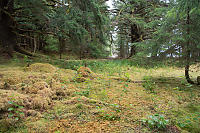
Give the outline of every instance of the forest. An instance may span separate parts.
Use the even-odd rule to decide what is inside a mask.
[[[0,133],[102,133],[106,132],[121,133],[200,133],[200,28],[200,0],[0,0]]]

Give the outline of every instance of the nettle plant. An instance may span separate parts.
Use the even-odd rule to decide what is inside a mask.
[[[12,106],[8,108],[8,113],[9,111],[8,115],[8,119],[9,118],[13,119],[17,121],[23,116],[24,116],[24,112],[23,114],[22,110],[24,107],[17,104],[17,102],[14,102],[17,100],[13,97],[15,96],[9,96],[11,97],[10,101],[7,102]]]
[[[147,118],[149,119],[143,119],[142,122],[149,127],[149,128],[154,129],[156,128],[160,130],[164,130],[169,123],[169,120],[166,120],[163,115],[157,114],[153,115],[151,115]]]

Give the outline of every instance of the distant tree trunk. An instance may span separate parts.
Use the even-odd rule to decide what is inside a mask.
[[[33,42],[34,40],[33,44],[34,42],[34,49],[33,53],[36,53],[37,47],[37,36],[35,34],[34,37]]]
[[[60,59],[62,59],[62,55],[65,45],[65,40],[61,37],[59,37],[59,51]]]
[[[80,48],[79,55],[79,59],[82,60],[82,50]]]
[[[113,36],[111,32],[110,35],[110,55],[112,55],[112,51],[113,43],[114,39],[113,41]]]
[[[128,58],[130,58],[135,55],[136,55],[136,47],[137,46],[133,45],[132,44],[130,54]]]
[[[140,37],[139,33],[139,29],[138,29],[136,24],[132,24],[134,25],[131,25],[131,41],[132,43],[137,42],[139,41]],[[130,54],[128,58],[130,58],[135,55],[136,55],[136,46],[132,44]]]
[[[129,42],[127,40],[126,47],[126,59],[129,55]]]
[[[120,45],[120,56],[121,58],[125,58],[125,48],[124,43],[123,41]]]
[[[192,84],[196,84],[191,80],[189,73],[190,63],[190,53],[191,55],[190,48],[190,37],[189,39],[190,33],[190,27],[189,29],[190,21],[190,13],[189,15],[190,12],[188,7],[187,15],[187,19],[186,23],[188,27],[187,30],[187,34],[188,38],[186,46],[186,56],[185,54],[186,60],[185,73],[185,77],[188,83]]]

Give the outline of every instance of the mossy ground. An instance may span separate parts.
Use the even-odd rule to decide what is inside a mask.
[[[0,109],[0,132],[34,132],[43,133],[82,132],[80,133],[89,132],[121,132],[125,133],[130,132],[157,132],[154,130],[150,129],[142,124],[141,120],[148,117],[149,115],[160,114],[164,115],[166,119],[170,119],[170,125],[175,126],[183,132],[199,133],[200,129],[200,87],[187,84],[184,78],[184,68],[166,66],[149,68],[141,67],[129,64],[123,65],[123,60],[120,61],[100,62],[96,61],[87,65],[92,69],[84,68],[74,70],[58,68],[49,64],[34,64],[28,68],[4,65],[0,65]],[[9,96],[14,96],[14,102],[25,107],[22,111],[26,114],[18,121],[13,122],[12,118],[7,118],[9,105],[7,101],[10,101]],[[148,76],[149,82],[132,82],[135,81],[143,81],[145,76]],[[192,76],[200,75],[198,70]],[[83,81],[79,82],[79,77],[84,77]],[[35,67],[39,65],[43,67]],[[161,131],[164,132],[171,132],[169,131]],[[84,73],[83,76],[79,74]],[[91,72],[93,76],[91,77]]]

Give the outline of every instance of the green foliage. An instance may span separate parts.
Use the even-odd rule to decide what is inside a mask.
[[[105,47],[100,46],[102,45],[99,46],[98,42],[92,42],[88,45],[89,53],[92,55],[89,55],[93,58],[100,58],[107,57],[109,53],[107,51],[106,53]]]
[[[166,120],[163,115],[157,114],[153,115],[151,115],[147,118],[149,119],[143,119],[142,122],[150,128],[153,129],[157,128],[157,129],[161,130],[165,129],[168,124],[169,124],[169,120]]]
[[[100,61],[94,60],[48,60],[47,62],[51,64],[56,65],[62,68],[76,70],[82,66],[86,65],[85,64],[94,72],[109,72],[109,75],[113,75],[112,74],[117,72],[121,78],[125,81],[129,82],[130,81],[130,77],[129,73],[125,72],[121,70],[121,67],[126,66],[126,67],[133,66],[147,69],[154,68],[165,68],[169,66],[173,66],[180,67],[184,65],[179,63],[179,62],[172,60],[160,61],[156,61],[152,59],[154,58],[133,58],[133,59],[115,60],[98,60]]]
[[[109,113],[111,114],[108,113],[106,114],[101,115],[101,118],[105,120],[113,121],[116,120],[120,120],[120,117],[115,115],[114,113]]]
[[[46,39],[46,41],[48,45],[45,46],[44,50],[51,52],[58,52],[58,42],[59,44],[58,39],[54,38],[56,37],[51,36],[47,36]]]
[[[127,89],[128,85],[129,84],[125,83],[122,91],[126,94],[127,94],[128,90]]]
[[[115,112],[116,110],[116,113],[120,113],[121,111],[120,105],[116,104],[110,104],[110,105]]]
[[[120,116],[117,114],[121,112],[121,110],[120,105],[116,104],[109,104],[109,105],[113,111],[112,111],[108,113],[104,110],[102,106],[97,106],[97,110],[98,108],[100,113],[99,114],[101,119],[112,121],[116,120],[120,120]]]
[[[20,60],[15,54],[12,60],[16,63],[20,63]]]
[[[126,82],[130,82],[131,81],[130,76],[131,75],[127,72],[122,72],[122,75],[121,72],[119,72],[120,81],[121,80]]]
[[[17,121],[20,120],[21,117],[25,115],[24,114],[22,110],[24,107],[17,104],[15,97],[16,96],[9,96],[11,97],[9,102],[8,100],[8,104],[9,104],[12,106],[8,108],[8,113],[9,111],[8,118],[9,118],[13,119]]]
[[[143,81],[142,85],[147,91],[150,91],[150,93],[155,93],[155,90],[156,86],[154,81],[152,81],[152,77],[150,76],[146,76],[143,78],[144,82]]]
[[[83,108],[83,105],[81,104],[77,104],[76,108],[81,109]]]
[[[89,97],[90,93],[90,91],[88,90],[84,90],[86,91],[75,92],[75,94],[82,96]]]
[[[29,58],[29,57],[25,55],[24,58],[24,62],[27,63],[32,63],[33,61],[33,60]]]
[[[200,108],[199,104],[196,104],[193,102],[189,104],[184,108],[181,108],[176,111],[173,111],[173,113],[176,117],[177,116],[174,121],[176,121],[173,123],[175,123],[181,128],[190,132],[198,133],[200,129],[199,125],[200,123],[199,121],[200,117]]]
[[[92,51],[92,57],[102,57],[107,55],[105,48],[106,46],[106,40],[109,32],[107,27],[110,27],[110,21],[109,17],[107,13],[107,7],[104,1],[88,0],[81,1],[73,0],[63,0],[59,1],[55,0],[40,0],[42,1],[34,0],[14,0],[13,5],[8,2],[3,2],[9,4],[9,9],[7,13],[10,18],[12,15],[12,21],[15,22],[15,27],[9,22],[8,27],[13,27],[10,32],[16,32],[17,38],[19,34],[19,43],[24,43],[23,39],[26,39],[26,46],[28,50],[33,50],[34,48],[45,51],[50,52],[56,52],[58,51],[63,52],[67,51],[67,50],[75,52],[77,54],[83,53],[88,49]],[[8,5],[1,4],[1,8],[7,10]],[[33,47],[33,38],[37,41],[36,46]],[[87,46],[92,43],[91,49]],[[57,44],[61,44],[62,41],[62,46]],[[66,45],[68,49],[66,50]]]

